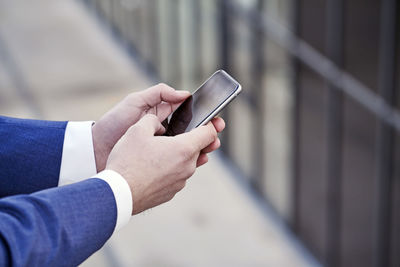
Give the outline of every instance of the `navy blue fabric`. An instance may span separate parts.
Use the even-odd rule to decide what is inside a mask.
[[[100,179],[90,179],[74,184],[57,188],[59,175],[65,130],[67,122],[54,122],[14,119],[0,116],[0,198],[0,228],[0,266],[75,266],[79,264],[102,246],[111,235],[115,227],[117,216],[117,209],[113,192],[107,183]]]
[[[54,187],[58,185],[61,160],[65,130],[67,122],[56,122],[32,120],[17,119],[0,116],[0,197],[8,196],[18,194],[26,194],[47,188]]]
[[[117,210],[113,193],[108,184],[103,180],[94,178],[70,185],[41,191],[30,195],[22,195],[7,197],[0,200],[0,266],[75,266],[79,264],[102,246],[111,235],[115,227],[117,215]]]

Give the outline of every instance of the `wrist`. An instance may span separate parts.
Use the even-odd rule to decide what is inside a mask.
[[[108,144],[104,141],[108,139],[104,136],[105,133],[101,129],[97,123],[92,124],[92,130],[93,146],[95,158],[97,172],[99,172],[105,169],[107,160],[110,153],[112,149],[112,146]]]
[[[112,172],[117,174],[124,179],[124,180],[128,186],[130,191],[131,201],[131,206],[132,210],[131,211],[131,215],[134,215],[138,213],[133,207],[133,203],[134,197],[132,183],[133,182],[126,178],[128,178],[129,177],[127,173],[122,170],[125,168],[120,168],[122,167],[117,165],[108,163],[107,162],[106,167],[102,172]]]
[[[121,228],[128,223],[132,215],[132,196],[130,188],[126,180],[119,173],[111,169],[107,169],[93,176],[92,178],[98,178],[103,180],[108,183],[114,195],[116,205],[117,209],[117,219],[115,229],[114,231],[118,231]]]

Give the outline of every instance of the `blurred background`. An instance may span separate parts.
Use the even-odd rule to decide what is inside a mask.
[[[133,218],[128,226],[117,234],[82,266],[392,266],[400,266],[400,165],[395,163],[400,161],[399,65],[400,5],[396,0],[112,0],[51,1],[0,0],[0,114],[9,116],[61,120],[95,120],[127,94],[161,81],[177,88],[193,91],[217,69],[225,69],[242,84],[243,92],[222,114],[228,124],[223,137],[222,152],[214,154],[210,163],[199,169],[188,185],[173,201]]]

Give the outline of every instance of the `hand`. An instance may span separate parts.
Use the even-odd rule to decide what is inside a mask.
[[[96,122],[92,128],[93,141],[96,161],[97,173],[105,168],[106,163],[109,153],[120,138],[124,135],[128,128],[137,122],[141,118],[147,114],[153,114],[157,116],[160,121],[165,120],[186,98],[190,96],[190,93],[186,91],[178,91],[164,84],[159,84],[143,91],[130,94],[102,117],[101,119]]]
[[[127,181],[132,192],[133,208],[132,214],[136,214],[170,200],[179,191],[184,187],[187,179],[195,172],[196,166],[204,164],[205,153],[219,146],[216,130],[212,122],[186,133],[172,137],[161,136],[165,131],[158,117],[153,115],[146,115],[134,125],[128,129],[125,135],[120,139],[111,152],[108,159],[106,169],[111,169],[121,174]],[[221,123],[224,121],[216,119],[217,124]]]
[[[221,143],[219,138],[215,138],[217,139],[212,143],[202,150],[197,161],[197,167],[199,167],[203,165],[208,162],[208,158],[207,154],[216,150],[220,147]],[[211,122],[218,134],[219,133],[223,131],[225,127],[225,123],[223,119],[219,117],[218,117],[211,119]]]

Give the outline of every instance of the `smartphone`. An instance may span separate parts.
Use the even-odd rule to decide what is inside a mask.
[[[207,124],[212,119],[238,95],[242,89],[241,85],[227,73],[223,70],[218,70],[209,78],[189,97],[181,104],[171,116],[168,123],[165,135],[172,136],[187,132],[199,126]]]

